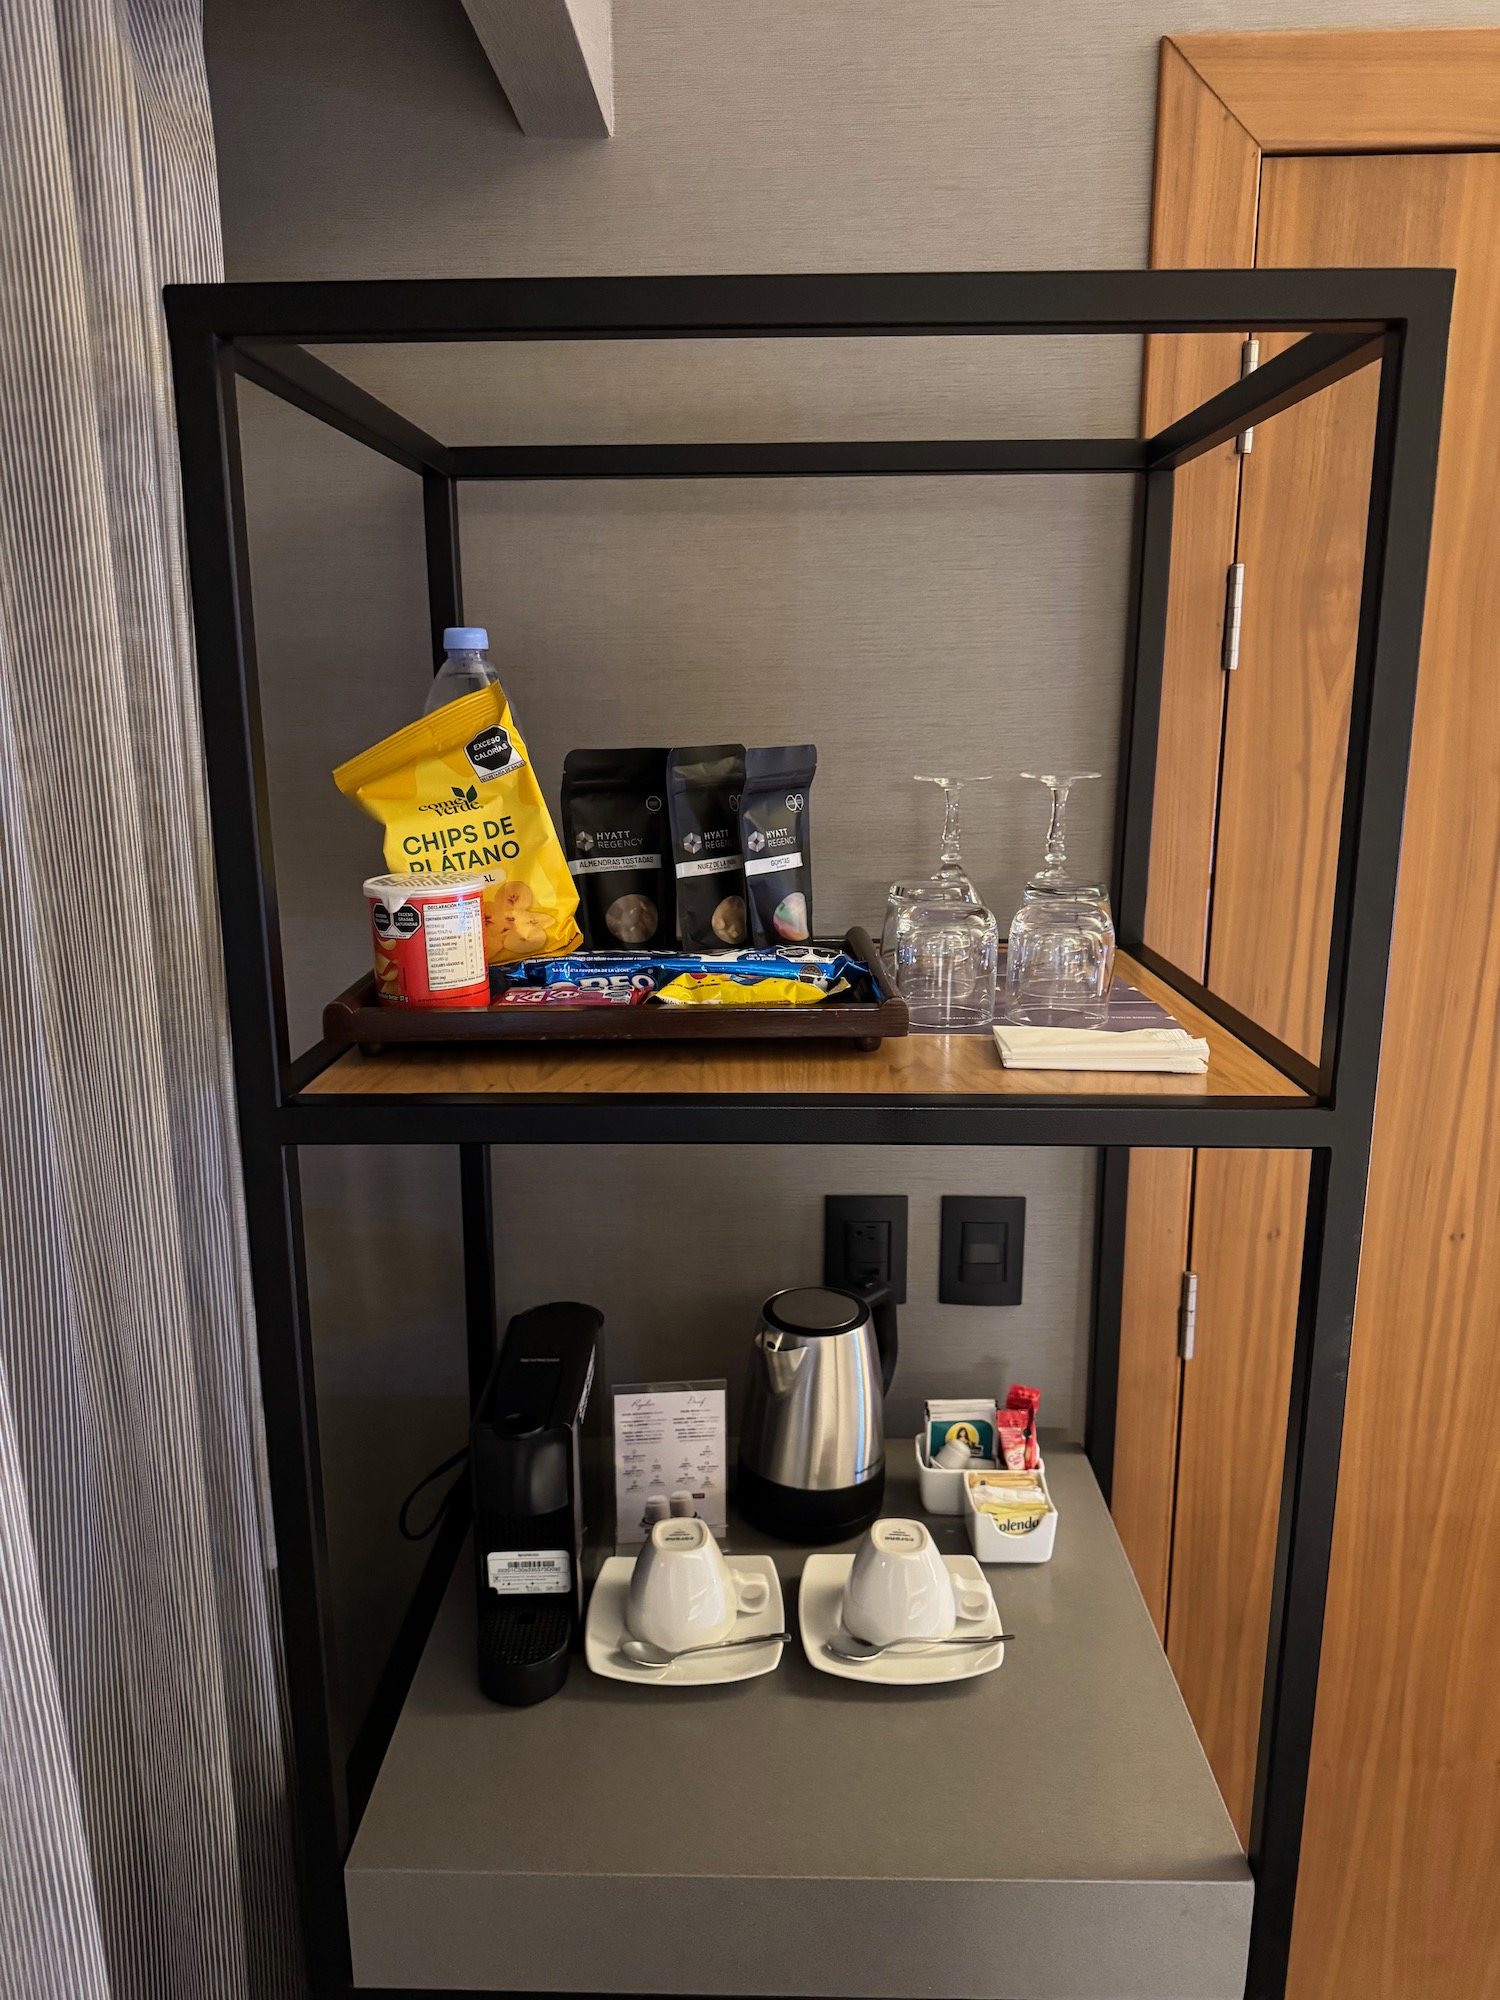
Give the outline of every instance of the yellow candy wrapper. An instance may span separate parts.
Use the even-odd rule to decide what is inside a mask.
[[[689,973],[680,975],[656,993],[655,1000],[677,1005],[767,1007],[793,1007],[815,1004],[846,988],[847,982],[841,980],[826,990],[809,981],[776,977],[750,980],[727,973]]]
[[[575,920],[577,892],[522,739],[517,733],[502,688],[493,684],[437,709],[337,768],[334,783],[385,827],[384,852],[387,868],[398,873],[477,874],[483,877],[486,960],[494,965],[576,950],[582,938]]]

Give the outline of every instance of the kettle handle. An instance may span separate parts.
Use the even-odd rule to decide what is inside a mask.
[[[896,1368],[898,1357],[898,1333],[896,1308],[890,1283],[876,1283],[868,1286],[849,1286],[850,1290],[870,1308],[877,1345],[882,1367],[882,1394],[889,1392]]]

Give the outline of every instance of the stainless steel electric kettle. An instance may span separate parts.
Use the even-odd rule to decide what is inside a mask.
[[[888,1285],[859,1291],[820,1287],[787,1289],[767,1299],[753,1343],[741,1433],[737,1500],[744,1517],[770,1534],[796,1543],[839,1540],[862,1529],[879,1514],[885,1483],[883,1400],[898,1361],[896,1314]]]

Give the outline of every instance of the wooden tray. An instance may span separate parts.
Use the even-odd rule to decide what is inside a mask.
[[[863,966],[849,993],[813,1006],[785,1008],[727,1008],[655,1005],[588,1008],[533,1008],[417,1009],[378,1005],[375,999],[373,973],[364,976],[324,1008],[323,1038],[337,1048],[355,1044],[370,1053],[390,1044],[514,1041],[723,1040],[791,1039],[848,1040],[870,1052],[884,1039],[908,1034],[908,1009],[867,931],[857,928],[849,930],[839,946]]]

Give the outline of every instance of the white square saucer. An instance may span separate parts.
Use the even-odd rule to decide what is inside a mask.
[[[844,1661],[828,1653],[828,1643],[841,1631],[844,1592],[854,1561],[853,1555],[813,1554],[805,1560],[799,1596],[799,1629],[808,1660],[816,1669],[835,1676],[876,1685],[899,1686],[935,1685],[977,1677],[995,1671],[1003,1662],[1005,1646],[998,1636],[1003,1628],[988,1580],[976,1560],[968,1555],[944,1555],[943,1562],[956,1586],[969,1590],[981,1587],[989,1599],[989,1610],[978,1620],[959,1622],[954,1635],[996,1636],[994,1647],[943,1647],[938,1643],[925,1653],[916,1647],[887,1653],[867,1662]]]
[[[632,1666],[620,1656],[619,1645],[627,1630],[625,1619],[634,1557],[611,1557],[604,1562],[593,1588],[585,1624],[585,1658],[590,1670],[602,1677],[645,1687],[702,1687],[734,1683],[770,1673],[779,1665],[784,1642],[770,1636],[786,1631],[784,1602],[773,1558],[767,1556],[737,1555],[728,1558],[732,1570],[766,1579],[771,1589],[768,1604],[757,1613],[740,1613],[732,1638],[741,1639],[766,1634],[766,1643],[691,1655],[658,1669]]]

